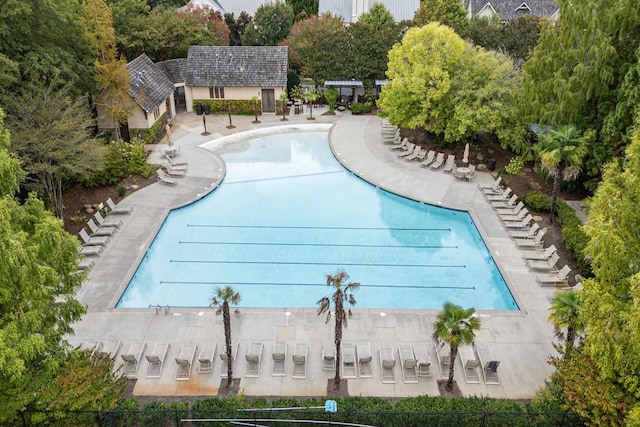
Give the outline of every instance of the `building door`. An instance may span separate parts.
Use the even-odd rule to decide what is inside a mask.
[[[274,89],[262,89],[262,111],[266,113],[275,113],[275,100]]]
[[[182,112],[187,111],[185,91],[185,87],[184,86],[180,86],[175,88],[174,93],[175,111],[178,112]]]

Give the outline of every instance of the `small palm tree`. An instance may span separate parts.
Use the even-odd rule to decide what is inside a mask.
[[[573,289],[562,292],[555,292],[551,302],[549,320],[553,324],[556,336],[558,339],[566,341],[567,347],[573,347],[577,334],[584,331],[586,326],[584,320],[580,314],[580,307],[582,300],[579,291]],[[563,329],[566,328],[566,335]]]
[[[231,389],[233,370],[233,360],[232,347],[231,330],[230,305],[237,305],[241,299],[241,295],[228,285],[222,288],[218,287],[215,290],[215,294],[212,300],[211,306],[218,306],[216,313],[218,315],[222,313],[223,317],[227,362],[227,387]],[[236,309],[236,315],[239,316],[239,311]]]
[[[311,89],[304,93],[304,100],[308,102],[309,104],[310,112],[310,116],[306,119],[310,120],[314,120],[313,115],[313,102],[319,97],[319,93],[314,89]]]
[[[453,388],[454,372],[455,360],[459,346],[472,343],[475,336],[475,331],[480,328],[480,320],[473,316],[475,312],[474,308],[463,309],[462,307],[449,302],[445,302],[443,309],[437,316],[437,320],[434,324],[433,338],[447,343],[450,347],[450,355],[449,376],[446,387],[450,392]]]
[[[252,98],[253,103],[254,117],[254,121],[251,123],[256,124],[262,123],[258,120],[257,116],[257,113],[259,97],[254,95]]]
[[[542,167],[549,172],[550,175],[554,177],[552,193],[550,222],[553,222],[553,217],[555,213],[557,198],[560,192],[562,182],[576,179],[580,174],[582,165],[588,149],[588,139],[581,135],[575,126],[569,125],[551,131],[543,137],[541,143],[537,148]]]
[[[281,121],[285,121],[289,120],[286,117],[286,108],[288,97],[286,92],[282,92],[284,93],[281,93],[280,98],[282,101],[282,117]]]
[[[322,297],[317,303],[319,306],[317,314],[327,313],[326,322],[327,324],[331,317],[331,306],[333,301],[335,313],[335,333],[334,340],[336,351],[336,366],[335,383],[337,389],[340,385],[341,345],[343,326],[347,328],[348,320],[352,315],[351,309],[345,310],[345,303],[349,306],[356,306],[356,301],[353,292],[357,291],[360,287],[360,283],[355,282],[345,283],[350,278],[344,269],[339,269],[335,275],[326,274],[326,282],[328,286],[334,289],[333,295]]]

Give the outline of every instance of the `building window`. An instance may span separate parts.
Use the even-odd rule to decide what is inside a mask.
[[[154,110],[153,114],[154,116],[154,121],[157,121],[160,116],[160,111],[159,107],[156,107]]]
[[[210,98],[220,99],[224,98],[224,89],[223,87],[219,87],[215,86],[217,87],[209,87]]]

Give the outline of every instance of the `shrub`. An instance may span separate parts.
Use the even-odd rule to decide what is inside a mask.
[[[254,103],[251,99],[247,100],[212,99],[199,99],[193,101],[194,112],[197,105],[209,105],[212,114],[227,114],[230,108],[233,115],[243,115],[254,116]]]
[[[364,110],[365,107],[364,104],[360,103],[353,103],[351,106],[351,113],[356,115],[358,114],[362,114]]]
[[[541,212],[549,212],[551,208],[551,199],[546,195],[538,191],[532,191],[525,196],[524,203],[531,208],[536,211]]]
[[[123,197],[126,193],[127,191],[127,187],[123,185],[119,185],[117,191],[119,197]]]
[[[562,228],[562,240],[570,255],[576,262],[583,276],[588,277],[592,275],[591,265],[590,261],[586,258],[584,250],[589,240],[587,235],[583,230],[581,221],[577,216],[575,212],[567,203],[562,200],[558,200],[556,211],[558,217],[558,221]]]
[[[105,166],[103,170],[99,170],[90,175],[81,178],[81,184],[89,187],[111,185],[132,174],[138,174],[147,177],[153,172],[153,168],[147,162],[147,151],[144,142],[138,139],[134,139],[129,143],[122,141],[114,141],[109,143],[105,160]]]
[[[373,103],[368,101],[364,103],[364,112],[367,113],[371,113],[372,109],[372,107]]]
[[[524,157],[520,156],[518,156],[513,158],[505,168],[506,173],[514,175],[518,175],[523,172],[521,171],[524,169],[525,161]]]

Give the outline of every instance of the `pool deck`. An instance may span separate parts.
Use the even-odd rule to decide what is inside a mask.
[[[456,380],[464,395],[519,399],[531,399],[553,371],[546,359],[555,352],[552,345],[553,330],[548,321],[548,288],[539,288],[524,262],[519,251],[478,189],[478,184],[490,184],[493,179],[488,172],[477,172],[473,182],[460,182],[449,174],[421,168],[417,162],[405,162],[381,142],[381,120],[374,116],[352,116],[349,112],[321,117],[322,109],[314,110],[315,121],[307,120],[308,114],[292,115],[286,123],[278,115],[260,116],[261,124],[252,124],[253,117],[233,117],[234,129],[227,129],[227,116],[207,116],[207,128],[212,134],[203,137],[202,118],[192,113],[183,113],[175,118],[170,138],[179,149],[178,160],[189,161],[186,177],[177,179],[176,187],[154,184],[130,194],[120,204],[135,207],[131,215],[113,215],[124,223],[99,257],[91,257],[96,263],[76,297],[87,307],[88,313],[74,326],[76,334],[68,339],[76,346],[98,340],[120,340],[116,363],[122,364],[120,356],[132,342],[145,341],[149,355],[155,342],[171,343],[160,378],[147,378],[148,361],[142,356],[133,393],[142,396],[216,396],[220,383],[220,357],[216,355],[213,374],[198,374],[196,357],[189,381],[175,381],[176,359],[183,343],[218,343],[218,354],[224,343],[222,320],[212,308],[180,308],[114,309],[116,303],[170,209],[198,200],[216,187],[224,179],[225,167],[218,153],[244,149],[246,137],[274,131],[273,127],[285,125],[293,130],[331,128],[330,141],[337,158],[350,170],[375,185],[411,198],[436,205],[469,211],[522,310],[513,312],[479,311],[478,315],[482,323],[475,342],[485,342],[499,362],[500,385],[486,385],[481,376],[480,384],[465,383],[461,362],[456,358]],[[246,396],[325,396],[327,381],[335,372],[321,370],[322,343],[332,341],[333,324],[326,324],[313,308],[284,307],[280,309],[240,309],[240,318],[232,317],[232,337],[240,346],[233,377],[241,378],[240,387]],[[442,377],[431,335],[437,310],[386,310],[360,309],[356,307],[343,336],[343,342],[369,342],[371,346],[373,377],[348,379],[348,391],[351,396],[401,397],[438,394],[436,380]],[[414,384],[404,383],[398,355],[398,345],[414,345],[419,355],[427,351],[432,362],[432,375]],[[382,345],[392,346],[396,356],[395,383],[382,383],[379,350]],[[245,355],[252,341],[264,342],[259,378],[245,377],[246,364]],[[272,376],[272,352],[274,340],[287,341],[286,376]],[[307,343],[306,379],[292,378],[292,355],[294,343]],[[162,163],[161,154],[166,144],[153,145],[150,162]]]

